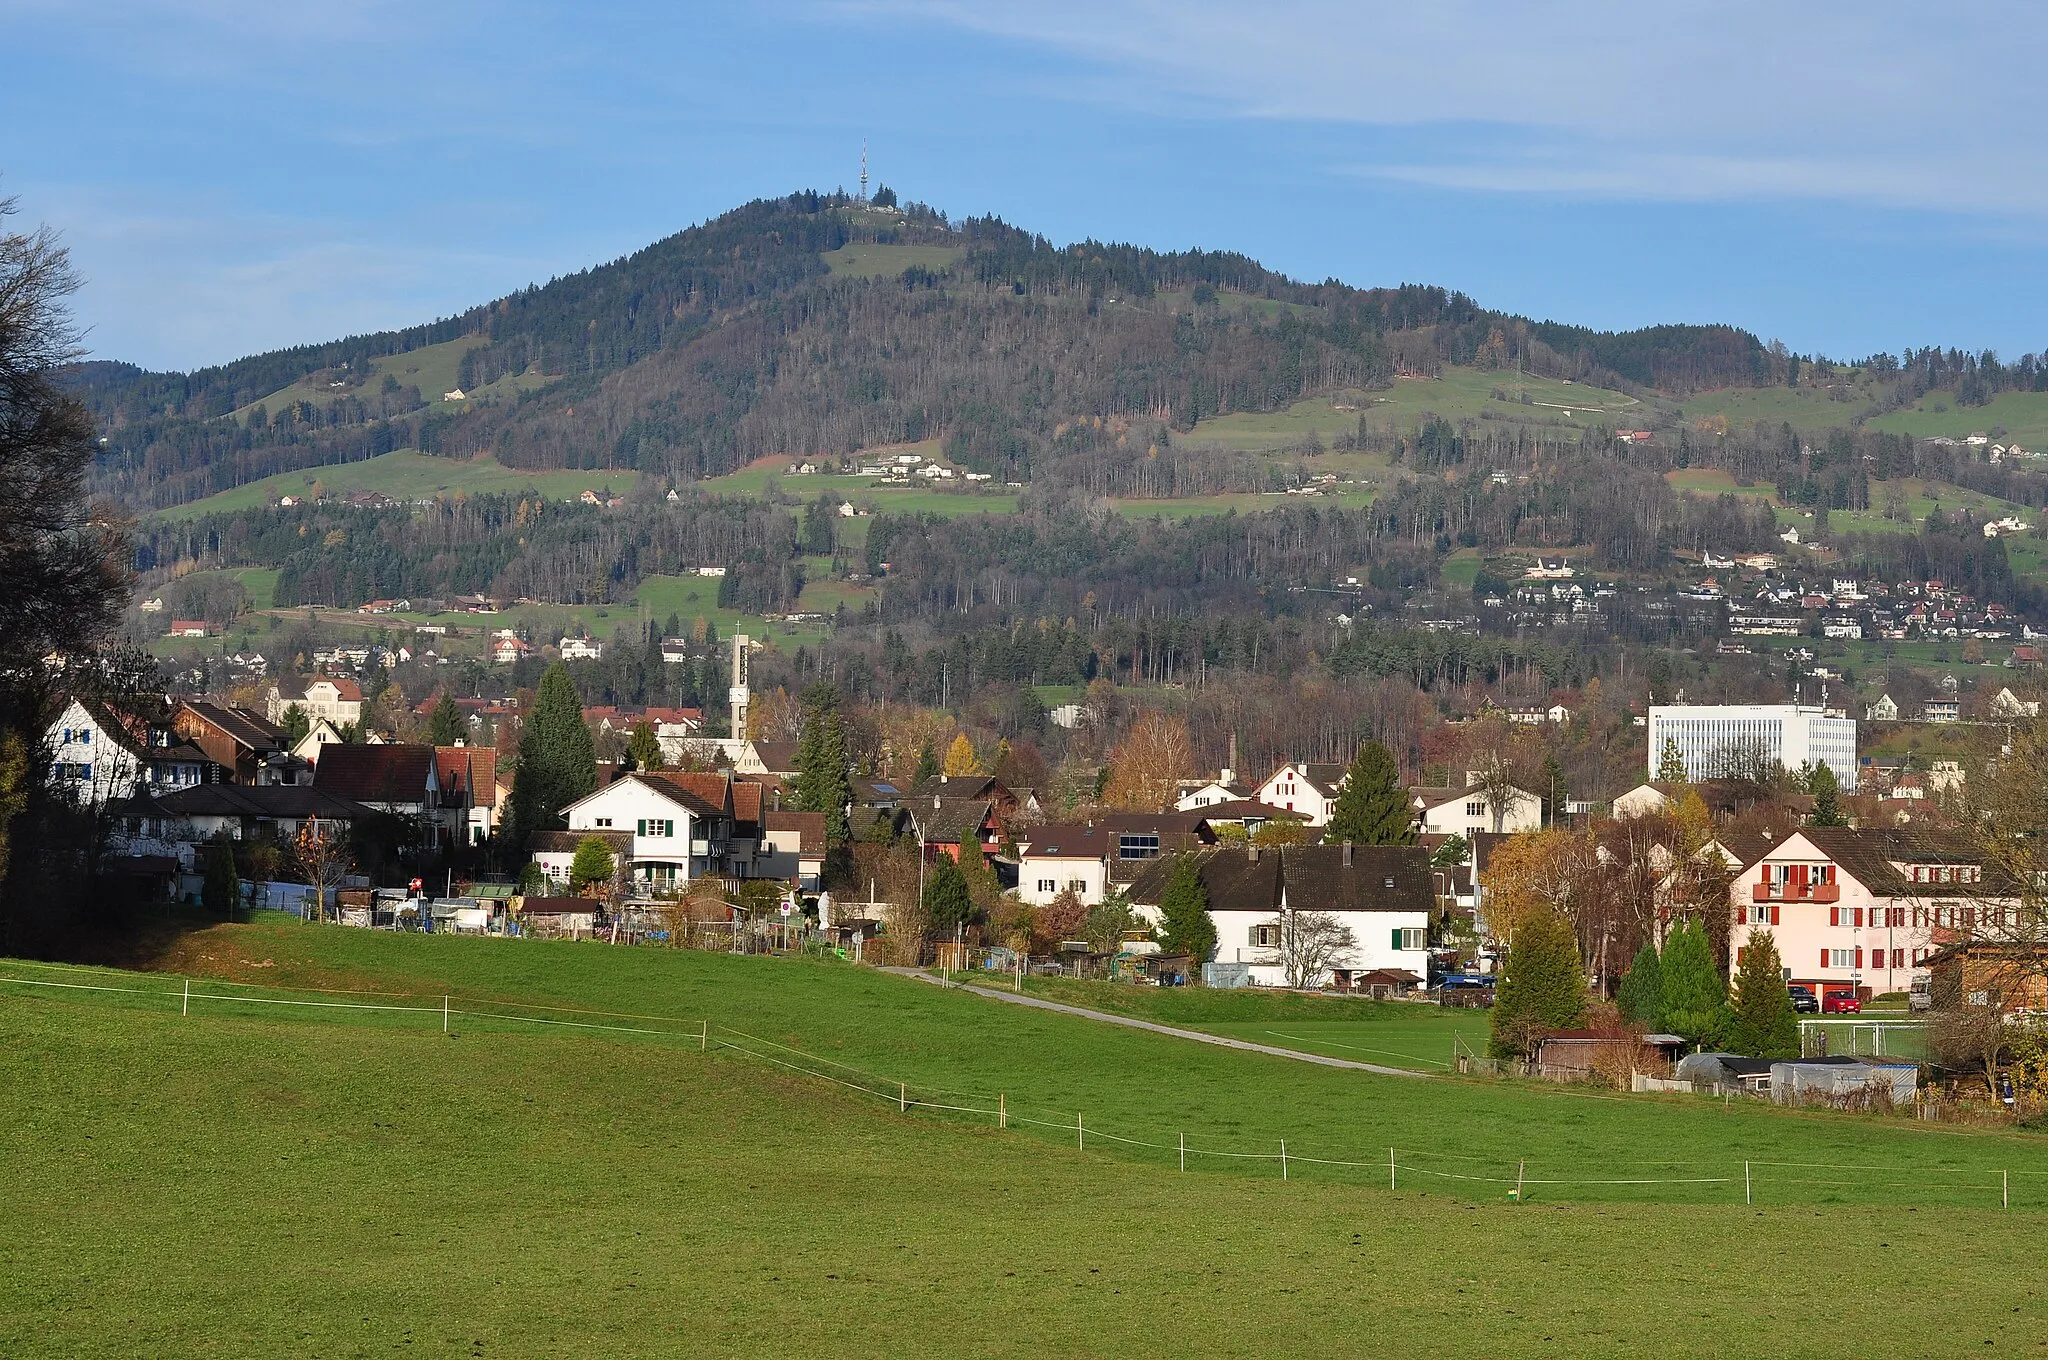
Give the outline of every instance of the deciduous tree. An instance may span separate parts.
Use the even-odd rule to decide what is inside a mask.
[[[1150,711],[1140,714],[1109,758],[1109,777],[1102,791],[1102,802],[1109,807],[1148,812],[1162,812],[1172,809],[1179,795],[1179,780],[1188,775],[1193,765],[1192,746],[1186,723],[1176,715]]]
[[[964,732],[955,736],[946,753],[942,773],[949,777],[969,776],[980,772],[979,762],[972,743]]]

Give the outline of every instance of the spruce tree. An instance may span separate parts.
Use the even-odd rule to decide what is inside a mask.
[[[1395,759],[1386,747],[1377,741],[1365,743],[1359,750],[1349,770],[1323,837],[1326,843],[1347,841],[1361,845],[1407,845],[1416,842],[1414,815],[1408,791],[1401,783]]]
[[[1674,739],[1668,737],[1660,756],[1657,774],[1658,782],[1675,783],[1686,783],[1686,769],[1683,755]]]
[[[534,832],[562,827],[562,811],[567,805],[595,791],[597,787],[593,741],[583,720],[581,701],[565,666],[557,661],[547,668],[538,687],[534,708],[521,738],[510,807],[509,830],[513,845],[521,849]]]
[[[459,707],[445,691],[430,714],[427,738],[429,744],[436,746],[452,746],[467,739],[466,723]]]
[[[1814,766],[1808,781],[1808,790],[1815,800],[1810,824],[1821,827],[1838,827],[1845,824],[1839,801],[1840,786],[1837,778],[1830,767],[1824,763]]]
[[[917,764],[913,773],[911,783],[913,789],[920,786],[940,773],[940,765],[933,744],[927,740],[921,747]]]
[[[634,725],[628,743],[628,754],[636,769],[648,771],[664,770],[666,762],[660,742],[651,724],[644,720]]]
[[[1705,1046],[1719,1042],[1727,1023],[1726,984],[1714,962],[1704,927],[1687,920],[1674,929],[1667,939],[1661,960],[1662,1028],[1694,1044]]]
[[[966,878],[956,862],[949,856],[941,856],[927,874],[922,896],[922,906],[932,929],[939,932],[953,931],[967,923],[973,915],[972,897]]]
[[[1770,931],[1752,931],[1738,963],[1726,1030],[1726,1043],[1732,1052],[1763,1058],[1792,1058],[1800,1055],[1798,1022],[1784,979],[1782,961]]]
[[[1617,1007],[1625,1021],[1653,1030],[1661,1025],[1663,1012],[1661,962],[1655,943],[1646,941],[1635,957],[1617,992]]]
[[[208,844],[202,888],[202,905],[209,914],[216,914],[231,921],[240,895],[239,876],[231,841],[225,832],[221,832]]]
[[[594,885],[604,885],[609,883],[616,869],[616,861],[613,852],[604,840],[595,836],[587,836],[578,843],[570,869],[570,884],[572,891],[580,892]]]
[[[1196,964],[1205,963],[1216,948],[1218,932],[1208,909],[1208,893],[1200,877],[1198,861],[1191,855],[1184,854],[1176,856],[1160,899],[1161,914],[1160,931],[1162,949],[1168,953],[1189,955]]]
[[[1496,1057],[1517,1057],[1533,1052],[1536,1039],[1546,1030],[1575,1027],[1584,1019],[1586,994],[1583,966],[1574,926],[1564,915],[1544,910],[1518,923],[1503,968],[1492,1013],[1491,1050]]]

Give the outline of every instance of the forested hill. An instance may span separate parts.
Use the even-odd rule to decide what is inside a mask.
[[[1180,431],[1221,412],[1274,410],[1300,398],[1466,363],[1670,394],[1783,380],[1757,337],[1726,326],[1670,326],[1610,334],[1488,311],[1460,293],[1420,285],[1376,290],[1292,281],[1241,255],[1083,242],[1063,248],[990,217],[953,222],[927,207],[805,193],[749,204],[629,256],[421,326],[263,354],[190,374],[152,373],[108,361],[79,366],[75,383],[102,423],[101,487],[141,510],[180,504],[280,471],[358,460],[405,447],[456,457],[488,451],[510,467],[637,469],[679,482],[725,473],[762,454],[841,455],[888,443],[940,437],[957,463],[1013,481],[1118,416]]]

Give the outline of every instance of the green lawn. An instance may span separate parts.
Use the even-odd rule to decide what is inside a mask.
[[[946,246],[857,242],[820,255],[832,274],[860,278],[895,278],[912,266],[920,266],[935,273],[944,273],[966,256],[965,249]]]
[[[2040,1180],[2015,1176],[2015,1209],[1998,1210],[1992,1163],[2039,1167],[2042,1142],[1697,1102],[1371,1076],[1299,1065],[1017,1008],[841,965],[527,942],[402,938],[295,924],[217,929],[189,939],[166,959],[270,984],[250,994],[425,1008],[370,1012],[259,1006],[201,999],[181,1018],[175,978],[3,964],[0,974],[169,991],[153,997],[8,987],[0,1011],[1,1214],[0,1352],[11,1356],[256,1355],[1098,1354],[1266,1356],[1355,1337],[1377,1356],[1441,1356],[1448,1338],[1480,1338],[1484,1355],[1770,1357],[1840,1302],[1839,1272],[1808,1268],[1852,1243],[1886,1279],[1886,1306],[1857,1323],[1856,1353],[1949,1355],[2032,1347],[2048,1328],[2048,1301],[2011,1264],[2030,1259],[2045,1224]],[[1406,1134],[1418,1149],[1483,1135],[1527,1148],[1547,1141],[1611,1179],[1662,1156],[1876,1164],[1866,1172],[1801,1167],[1748,1208],[1725,1185],[1691,1188],[1672,1204],[1531,1184],[1532,1204],[1508,1204],[1499,1185],[1402,1165],[1403,1186],[1297,1160],[1330,1143],[1371,1151]],[[865,1082],[770,1043],[904,1076],[925,1098],[974,1105],[994,1085],[1016,1113],[1073,1106],[1105,1134],[1172,1111],[1198,1146],[1256,1148],[1291,1124],[1289,1180],[1273,1162],[1176,1161],[1148,1151],[892,1104],[727,1048],[696,1052],[696,1019],[758,1053]],[[609,1017],[521,1008],[532,1017],[675,1032],[665,1036],[482,1019],[478,995],[634,1013]],[[1143,1003],[1220,1011],[1275,1000],[1153,997]],[[1280,997],[1275,1029],[1338,1024]],[[1967,1186],[1927,1167],[1971,1165]],[[457,996],[444,1037],[441,991]]]
[[[1398,378],[1391,389],[1309,399],[1272,413],[1235,413],[1200,421],[1183,441],[1249,451],[1293,448],[1313,435],[1327,447],[1339,434],[1356,431],[1361,414],[1372,424],[1384,425],[1390,417],[1401,431],[1412,432],[1428,414],[1452,420],[1485,419],[1510,423],[1578,428],[1596,425],[1615,426],[1640,413],[1647,419],[1649,412],[1635,398],[1596,387],[1502,371],[1446,366],[1439,378]],[[1506,393],[1510,400],[1497,400],[1495,391]]]
[[[572,500],[586,490],[623,494],[634,486],[638,474],[630,470],[524,470],[505,467],[489,454],[463,459],[435,457],[410,450],[400,450],[369,459],[275,474],[202,499],[157,512],[165,520],[183,520],[210,513],[226,513],[275,503],[282,495],[313,496],[316,485],[325,495],[374,490],[402,501],[458,494],[514,493],[531,490],[551,500]]]
[[[457,387],[464,354],[489,342],[483,335],[470,335],[403,353],[372,359],[370,378],[359,387],[338,389],[305,378],[234,411],[230,418],[243,422],[256,405],[262,405],[274,416],[286,404],[303,401],[322,408],[343,395],[374,396],[386,375],[394,378],[403,386],[416,386],[430,408],[442,405],[443,394]],[[537,379],[533,385],[544,385],[548,379]]]
[[[2033,452],[2048,450],[2048,392],[2006,392],[1995,395],[1986,405],[1971,407],[1957,405],[1951,392],[1932,392],[1923,397],[1914,407],[1892,412],[1868,421],[1867,428],[1924,437],[1944,435],[1960,438],[1974,432],[1990,432],[2002,428],[2006,433],[1998,442],[2016,439]]]

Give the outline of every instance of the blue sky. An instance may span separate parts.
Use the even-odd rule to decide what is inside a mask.
[[[756,4],[446,3],[362,0],[324,9],[240,0],[4,0],[0,19],[0,192],[62,232],[87,283],[75,303],[96,355],[181,369],[298,342],[417,322],[627,251],[756,196],[853,184],[863,136],[878,179],[957,216],[992,212],[1061,241],[1085,237],[1240,250],[1299,277],[1456,286],[1490,306],[1600,327],[1725,320],[1835,358],[1929,343],[2018,353],[2048,348],[2048,154],[2034,125],[2048,25],[2032,5],[1981,2],[1962,15],[1883,1],[1809,4],[1274,0],[1264,5],[1060,0],[987,5],[928,0],[762,0]]]

